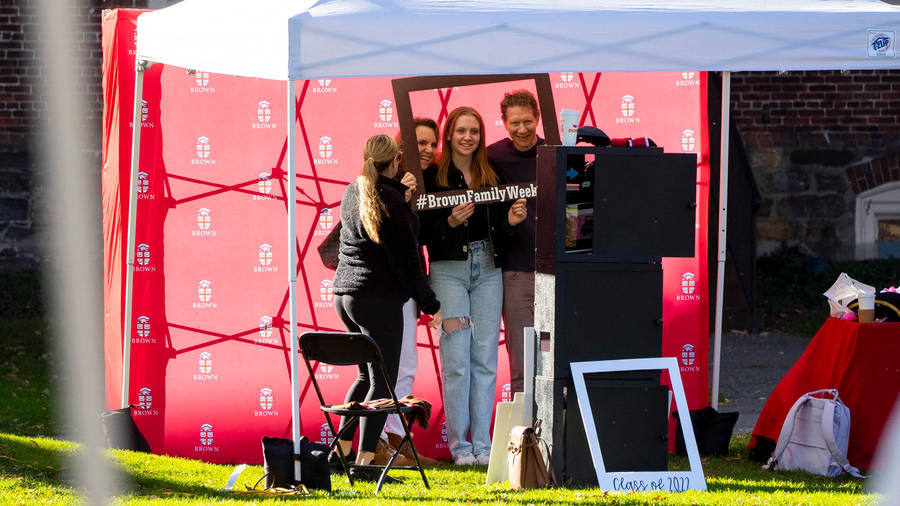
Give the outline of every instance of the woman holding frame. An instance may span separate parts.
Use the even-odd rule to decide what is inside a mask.
[[[444,319],[440,329],[441,372],[443,385],[443,398],[449,446],[454,463],[458,465],[488,464],[491,444],[489,431],[495,399],[496,371],[502,300],[502,264],[504,247],[514,229],[526,216],[525,199],[520,199],[511,205],[504,203],[481,204],[463,203],[451,209],[430,210],[421,213],[420,241],[427,247],[430,265],[429,283],[441,302]],[[459,107],[449,114],[443,133],[443,151],[440,164],[422,173],[427,193],[463,189],[481,189],[501,184],[498,176],[487,162],[483,119],[472,107]]]

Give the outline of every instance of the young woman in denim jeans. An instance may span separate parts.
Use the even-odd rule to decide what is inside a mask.
[[[526,218],[525,199],[520,199],[511,206],[507,203],[483,204],[463,203],[451,209],[432,210],[421,213],[420,241],[427,246],[430,264],[429,282],[440,302],[444,319],[440,331],[441,369],[444,407],[450,451],[456,465],[488,464],[491,444],[489,430],[494,404],[497,360],[502,299],[502,262],[504,246],[514,228]],[[486,158],[483,119],[471,107],[460,107],[450,113],[442,136],[444,148],[440,165],[424,172],[425,191],[430,193],[458,189],[480,189],[501,184]]]

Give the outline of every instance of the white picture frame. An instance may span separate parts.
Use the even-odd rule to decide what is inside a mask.
[[[582,362],[572,362],[570,366],[579,406],[599,488],[605,491],[629,492],[656,491],[681,492],[688,490],[707,491],[706,484],[693,430],[690,421],[689,411],[676,359],[672,357],[646,358]],[[690,471],[650,471],[608,472],[605,467],[592,411],[587,393],[585,378],[585,374],[612,372],[635,371],[640,370],[664,370],[668,372],[690,465]]]

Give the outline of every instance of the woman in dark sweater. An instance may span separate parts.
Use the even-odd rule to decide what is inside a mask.
[[[403,342],[395,388],[395,392],[398,398],[412,394],[414,379],[418,367],[416,338],[418,310],[414,301],[410,298],[403,306]],[[413,173],[407,170],[407,164],[419,164],[424,171],[433,164],[439,131],[438,125],[434,120],[426,118],[414,118],[414,123],[418,152],[410,156],[402,156],[398,172],[394,178],[414,191],[417,183]],[[402,438],[403,428],[398,415],[390,415],[387,419],[384,430],[390,446],[396,448]],[[403,456],[414,463],[411,451],[408,445],[404,447]],[[394,139],[402,150],[402,134],[398,132]],[[423,464],[436,462],[420,456]],[[412,191],[407,191],[404,196],[408,202],[411,197]]]
[[[461,204],[451,209],[438,209],[421,213],[422,227],[420,238],[428,250],[430,266],[430,282],[441,303],[445,318],[440,331],[441,368],[444,406],[449,448],[456,465],[488,464],[491,444],[489,431],[494,405],[502,293],[500,254],[512,231],[526,216],[525,200],[521,199],[512,204]],[[481,189],[501,183],[486,159],[483,119],[471,107],[460,107],[450,112],[443,134],[443,151],[440,165],[423,173],[426,192],[435,192],[459,189]]]
[[[388,135],[372,136],[365,144],[362,174],[346,189],[341,206],[342,229],[340,238],[339,263],[334,281],[335,305],[338,314],[348,331],[365,333],[377,342],[382,351],[389,381],[396,381],[403,331],[402,306],[411,297],[423,312],[435,316],[429,325],[435,326],[440,323],[440,305],[428,284],[420,264],[416,246],[417,220],[405,201],[406,186],[394,180],[399,161],[397,145]],[[346,402],[388,397],[387,386],[380,374],[374,374],[374,363],[359,369],[359,376],[347,393]],[[370,464],[385,421],[385,417],[367,417],[360,422],[361,435],[356,464]],[[338,442],[346,455],[351,451],[353,431],[349,429],[346,438]],[[342,428],[348,423],[346,419],[341,419]]]

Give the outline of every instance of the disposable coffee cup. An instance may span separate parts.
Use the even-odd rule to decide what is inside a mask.
[[[869,323],[874,321],[875,310],[874,309],[875,293],[860,293],[858,297],[858,320],[862,323]]]
[[[576,144],[579,113],[574,110],[564,109],[560,111],[561,137],[562,145],[567,146],[573,146]]]

